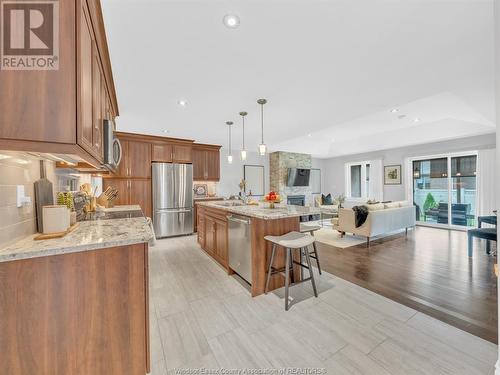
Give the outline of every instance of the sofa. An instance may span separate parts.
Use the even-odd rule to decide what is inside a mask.
[[[369,238],[404,229],[407,235],[408,228],[416,227],[416,207],[408,201],[401,201],[395,202],[371,204],[364,204],[368,209],[368,215],[366,221],[360,226],[356,228],[355,223],[355,212],[350,208],[340,208],[337,218],[332,219],[333,228],[345,235],[345,233],[351,233],[355,235],[363,236],[367,237],[367,247],[371,246]]]
[[[338,211],[338,205],[336,204],[328,205],[324,205],[322,202],[322,198],[321,196],[317,196],[315,199],[315,207],[321,208],[322,212],[336,214]]]

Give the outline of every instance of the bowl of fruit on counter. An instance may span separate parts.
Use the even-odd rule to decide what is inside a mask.
[[[280,195],[273,191],[272,191],[265,195],[264,200],[270,204],[269,207],[270,208],[275,208],[275,204],[281,202],[281,198]]]

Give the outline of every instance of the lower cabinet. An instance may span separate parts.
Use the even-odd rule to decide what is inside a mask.
[[[221,215],[214,211],[202,208],[199,208],[197,213],[198,229],[198,241],[201,247],[213,258],[225,268],[228,269],[228,227],[227,220],[224,215]]]
[[[115,205],[131,205],[138,204],[142,209],[146,217],[151,217],[151,179],[131,179],[109,178],[105,178],[103,181],[103,187],[104,191],[108,186],[115,187],[118,191],[118,197],[114,202]]]
[[[0,312],[0,374],[19,375],[33,374],[40,375],[69,374],[75,375],[106,374],[135,375],[149,373],[149,304],[148,247],[145,243],[4,262],[0,262]]]

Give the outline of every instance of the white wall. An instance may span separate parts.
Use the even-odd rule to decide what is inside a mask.
[[[324,174],[324,192],[334,195],[345,194],[345,162],[351,162],[378,159],[382,159],[384,165],[394,165],[401,164],[403,181],[401,185],[384,185],[384,200],[402,200],[406,199],[406,167],[404,162],[406,157],[423,156],[443,153],[494,148],[496,144],[494,134],[459,139],[448,141],[419,145],[360,154],[327,159],[323,160]]]
[[[227,161],[227,149],[221,147],[220,154],[220,181],[217,187],[217,196],[227,197],[232,194],[236,195],[240,191],[238,186],[243,177],[243,167],[245,164],[250,165],[264,165],[265,185],[265,192],[269,191],[269,158],[268,154],[262,157],[256,152],[247,152],[247,160],[243,162],[240,158],[238,150],[233,150],[233,161],[231,165]]]
[[[227,197],[232,194],[236,194],[240,191],[238,185],[243,178],[243,164],[264,165],[265,185],[265,193],[270,190],[269,157],[269,152],[263,157],[256,152],[247,152],[247,159],[244,163],[240,160],[238,150],[233,150],[233,163],[228,165],[227,158],[227,149],[221,147],[220,154],[220,180],[217,185],[216,192],[218,196]],[[312,158],[312,167],[321,169],[322,188],[325,184],[325,172],[324,168],[325,164],[325,160]]]

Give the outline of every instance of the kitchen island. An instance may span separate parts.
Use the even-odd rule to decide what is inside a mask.
[[[80,222],[76,229],[62,238],[36,241],[30,236],[0,250],[0,373],[13,375],[22,374],[120,374],[143,375],[149,372],[148,244],[154,235],[138,206],[101,212],[89,217],[87,221]]]
[[[202,249],[219,263],[231,274],[235,271],[230,265],[229,259],[232,250],[230,244],[228,219],[233,215],[244,218],[248,224],[249,254],[250,271],[251,275],[246,281],[250,283],[252,297],[264,293],[267,267],[271,254],[272,246],[263,238],[268,235],[282,235],[292,231],[300,231],[300,216],[319,215],[319,208],[287,205],[278,205],[272,210],[267,203],[262,203],[258,206],[246,205],[238,201],[223,201],[221,202],[198,202],[197,216],[198,241]],[[275,274],[271,279],[269,290],[280,288],[284,285],[284,278]],[[274,263],[277,268],[285,265],[284,251],[279,251]],[[298,266],[294,266],[294,275],[296,280],[301,277],[298,271]]]

